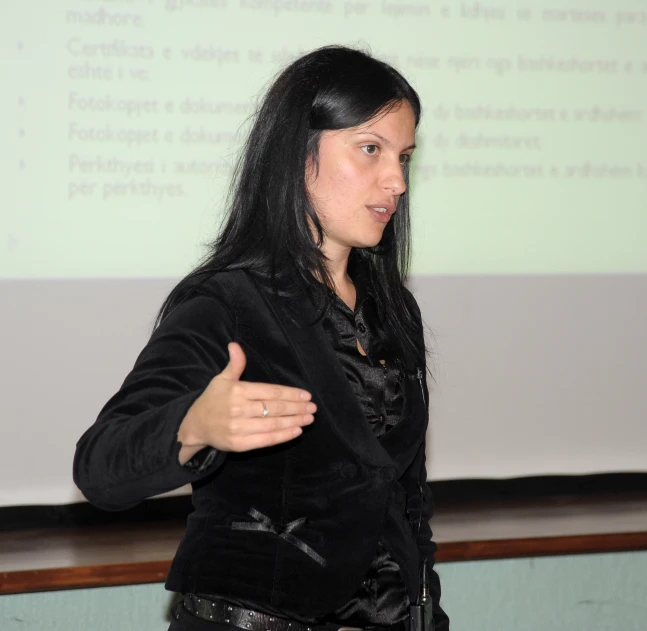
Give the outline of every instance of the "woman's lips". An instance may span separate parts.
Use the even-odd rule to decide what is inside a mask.
[[[376,206],[366,206],[373,218],[377,221],[383,223],[388,223],[395,209],[386,205],[384,206],[374,205]],[[386,209],[382,212],[376,210],[376,208]]]

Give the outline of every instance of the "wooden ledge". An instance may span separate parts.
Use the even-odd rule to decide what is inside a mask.
[[[450,562],[548,556],[636,551],[647,550],[647,532],[638,532],[634,533],[618,533],[602,535],[592,535],[514,539],[453,542],[439,544],[436,558],[437,562]]]
[[[432,521],[435,540],[438,544],[437,562],[445,562],[647,550],[647,496],[585,500],[563,498],[501,504],[476,504],[440,508]],[[184,523],[155,522],[142,524],[98,526],[78,529],[38,529],[0,533],[0,594],[162,582],[166,578],[171,560],[184,531]]]
[[[0,594],[23,593],[30,592],[62,590],[83,588],[130,585],[146,583],[163,582],[166,578],[172,561],[151,561],[136,563],[121,563],[76,567],[68,567],[37,570],[29,570],[0,573]]]

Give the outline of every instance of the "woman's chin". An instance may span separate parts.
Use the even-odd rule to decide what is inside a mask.
[[[381,233],[372,235],[367,234],[363,235],[361,240],[362,244],[355,247],[365,248],[369,248],[377,246],[381,241],[383,237],[383,231],[379,231]]]

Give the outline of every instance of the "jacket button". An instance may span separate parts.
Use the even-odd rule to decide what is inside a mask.
[[[361,322],[359,322],[357,326],[358,329],[362,334],[366,332],[366,328],[364,324]]]

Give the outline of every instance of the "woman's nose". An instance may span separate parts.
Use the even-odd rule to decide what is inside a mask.
[[[406,184],[403,169],[398,159],[396,166],[389,164],[384,173],[383,172],[382,183],[383,187],[388,190],[394,195],[402,195],[406,190]]]

